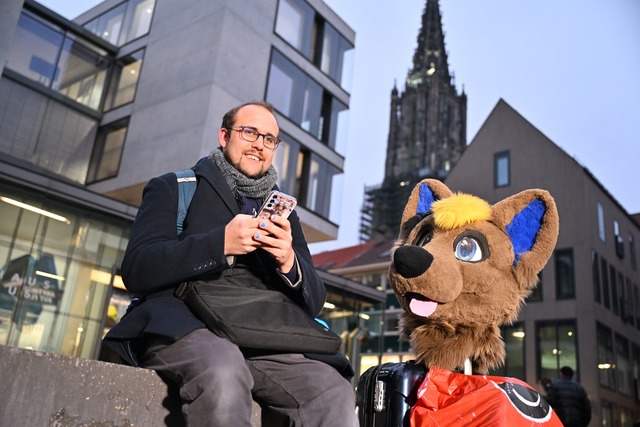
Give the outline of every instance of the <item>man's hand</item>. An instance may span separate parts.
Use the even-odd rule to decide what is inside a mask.
[[[261,230],[258,234],[254,236],[254,240],[260,244],[260,247],[272,255],[280,269],[285,274],[290,272],[294,265],[295,257],[294,251],[292,245],[292,239],[290,222],[287,219],[277,215],[272,215],[270,219],[265,219],[259,220],[258,226]]]
[[[226,256],[233,255],[243,255],[252,252],[256,249],[261,246],[261,241],[255,237],[264,233],[259,227],[261,220],[250,215],[238,214],[225,226],[224,253]]]

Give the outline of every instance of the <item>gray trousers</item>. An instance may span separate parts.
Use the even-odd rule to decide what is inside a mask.
[[[263,426],[347,427],[358,427],[353,387],[334,368],[322,362],[305,358],[302,354],[282,354],[245,358],[237,346],[205,329],[197,329],[176,342],[169,342],[161,338],[149,342],[148,347],[141,356],[142,366],[157,371],[177,384],[183,404],[182,411],[188,426],[250,427],[252,398],[261,404],[263,415]]]

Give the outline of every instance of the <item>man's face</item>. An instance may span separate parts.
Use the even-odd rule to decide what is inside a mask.
[[[261,135],[255,142],[249,142],[241,139],[239,131],[221,128],[219,132],[219,141],[226,159],[232,165],[239,171],[250,178],[259,178],[265,174],[272,162],[274,150],[265,147]],[[262,106],[254,105],[248,105],[240,109],[236,115],[233,126],[246,126],[254,128],[261,134],[279,135],[279,128],[276,120],[272,113]]]

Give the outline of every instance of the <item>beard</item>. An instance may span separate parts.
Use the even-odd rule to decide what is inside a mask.
[[[256,173],[252,173],[241,166],[240,159],[236,162],[233,161],[226,148],[223,148],[222,151],[226,161],[242,174],[251,179],[258,179],[264,176],[267,171],[266,169],[262,169]],[[242,156],[239,158],[242,159]]]

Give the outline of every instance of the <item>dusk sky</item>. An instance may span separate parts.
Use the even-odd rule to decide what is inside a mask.
[[[640,47],[640,1],[636,0],[511,0],[441,0],[440,4],[450,71],[455,77],[455,84],[459,92],[464,88],[468,98],[467,141],[471,141],[499,99],[503,99],[539,130],[593,174],[629,213],[640,213]],[[357,33],[349,118],[349,128],[339,235],[336,241],[310,245],[313,253],[357,244],[361,205],[365,186],[380,184],[383,177],[389,118],[390,93],[395,83],[402,92],[416,46],[426,0],[324,0]],[[47,0],[40,3],[68,18],[73,18],[99,2],[92,0]]]

